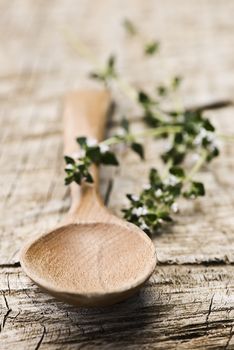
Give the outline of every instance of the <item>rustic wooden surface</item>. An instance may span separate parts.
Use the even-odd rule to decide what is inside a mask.
[[[99,57],[103,58],[113,51],[118,54],[120,70],[136,84],[151,88],[158,82],[176,72],[186,77],[183,88],[185,106],[197,106],[226,99],[233,99],[234,77],[234,2],[230,0],[165,0],[161,1],[121,0],[103,1],[79,0],[37,1],[23,0],[7,1],[1,0],[0,40],[0,134],[1,138],[0,173],[1,194],[0,213],[1,236],[0,247],[0,310],[1,316],[0,349],[97,349],[234,349],[234,248],[233,189],[234,149],[231,143],[221,144],[222,156],[213,163],[211,171],[201,176],[207,184],[207,197],[189,206],[181,202],[182,212],[174,228],[154,238],[160,263],[150,281],[138,295],[128,301],[107,309],[77,309],[58,302],[35,287],[21,271],[18,261],[18,251],[25,239],[32,235],[49,229],[59,222],[69,206],[69,194],[63,183],[61,99],[65,91],[86,83],[85,73],[90,68],[89,64],[80,59],[71,47],[64,33],[69,29],[89,44]],[[125,203],[124,193],[138,190],[145,180],[146,170],[158,160],[158,147],[148,142],[147,147],[147,162],[141,165],[136,157],[130,153],[122,155],[124,163],[119,170],[102,171],[102,195],[107,194],[108,186],[113,185],[107,204],[118,214]],[[137,44],[129,41],[119,24],[125,15],[136,20],[149,37],[156,37],[163,43],[160,58],[145,62]],[[230,107],[208,112],[221,132],[234,133],[233,119],[234,108]],[[133,128],[142,128],[140,121],[132,123]]]

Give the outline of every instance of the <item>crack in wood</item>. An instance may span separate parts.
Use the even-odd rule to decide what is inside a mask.
[[[41,336],[35,348],[35,350],[38,350],[40,347],[43,341],[44,337],[46,333],[46,327],[43,325],[42,324],[43,330]]]
[[[224,347],[224,350],[227,350],[229,346],[229,345],[234,333],[233,330],[233,326],[234,328],[233,324],[230,328],[230,332],[229,333],[227,342]]]
[[[176,341],[180,341],[182,340],[187,341],[198,338],[208,336],[208,334],[211,334],[215,329],[216,331],[220,328],[221,329],[225,326],[226,328],[226,323],[230,323],[232,321],[230,320],[221,320],[217,321],[213,321],[209,323],[210,326],[207,330],[207,326],[206,322],[204,323],[198,323],[190,325],[187,325],[181,329],[178,329],[177,333],[172,335],[170,333],[165,335],[170,339]],[[233,334],[233,332],[232,334],[233,326],[231,326],[228,338],[229,342],[229,344]]]
[[[3,318],[2,326],[2,330],[5,326],[5,324],[9,315],[12,311],[12,309],[8,309],[6,313]]]
[[[4,314],[2,323],[1,330],[5,327],[5,324],[9,315],[12,311],[11,307],[10,309],[9,306],[6,296],[4,291],[3,294],[2,293],[4,300],[7,310],[8,311]]]
[[[6,307],[8,310],[10,309],[8,303],[7,299],[5,295],[5,292],[3,292],[3,296]]]
[[[0,268],[17,268],[21,266],[19,261],[14,263],[0,264]]]
[[[6,274],[7,278],[7,284],[9,292],[10,295],[11,292],[10,284],[9,277],[9,273]]]
[[[8,318],[13,320],[12,323],[13,325],[14,323],[14,322],[21,313],[21,311],[20,311],[14,316],[8,316]]]
[[[216,259],[199,260],[193,261],[184,261],[184,262],[168,260],[160,261],[158,260],[157,266],[189,266],[191,265],[194,266],[203,266],[207,267],[212,266],[232,266],[234,265],[234,261],[230,261],[225,258],[223,259],[214,258]]]
[[[208,311],[206,318],[206,324],[208,328],[209,318],[212,311],[213,301],[215,294],[213,294],[211,298],[209,306]]]

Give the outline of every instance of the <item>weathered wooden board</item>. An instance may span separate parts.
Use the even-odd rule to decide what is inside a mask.
[[[64,33],[68,29],[90,45],[97,56],[104,60],[111,52],[117,53],[119,70],[133,83],[146,89],[153,89],[156,83],[177,73],[185,77],[182,92],[185,106],[196,106],[225,99],[234,99],[234,24],[233,20],[234,4],[233,0],[165,0],[161,1],[121,0],[103,0],[96,3],[90,0],[55,0],[47,1],[17,0],[9,2],[0,0],[0,138],[1,142],[0,163],[0,226],[1,232],[0,245],[1,317],[0,348],[35,349],[119,348],[200,349],[233,349],[233,297],[234,232],[233,211],[234,196],[233,187],[234,150],[231,143],[221,144],[222,156],[214,162],[210,173],[204,172],[201,176],[207,185],[207,196],[196,203],[180,203],[181,213],[178,217],[176,225],[163,234],[155,237],[158,258],[162,264],[140,295],[127,302],[106,310],[75,310],[45,295],[29,282],[17,266],[19,248],[29,236],[49,229],[62,219],[69,206],[69,194],[63,183],[62,132],[62,97],[65,91],[87,84],[86,73],[92,66],[77,56]],[[142,165],[132,153],[120,154],[123,160],[120,169],[102,170],[102,195],[106,194],[111,180],[112,186],[108,201],[110,208],[120,215],[120,208],[127,203],[124,194],[128,192],[138,192],[146,179],[147,170],[155,164],[159,165],[160,146],[147,142],[147,161]],[[149,38],[157,38],[163,43],[159,58],[144,61],[139,43],[129,41],[120,24],[126,15],[136,21]],[[234,107],[207,112],[214,121],[219,131],[223,133],[234,133],[233,119]],[[134,113],[132,127],[136,129],[142,128],[142,124]],[[124,109],[120,109],[114,117],[117,122]],[[131,106],[120,96],[121,106]],[[109,132],[114,132],[115,127],[110,127]]]
[[[176,349],[231,349],[234,344],[233,333],[234,309],[234,266],[212,266],[208,267],[190,266],[159,266],[148,284],[139,294],[128,301],[105,309],[77,309],[56,301],[38,290],[18,268],[3,269],[0,278],[0,286],[2,290],[1,304],[2,330],[0,337],[5,349],[39,349],[94,349],[98,348],[103,349]]]

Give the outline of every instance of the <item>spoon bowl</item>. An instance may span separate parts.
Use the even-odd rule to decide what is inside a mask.
[[[26,271],[30,278],[42,288],[58,298],[76,305],[98,306],[120,301],[133,294],[149,277],[153,271],[155,266],[155,250],[150,240],[141,230],[137,230],[133,225],[126,225],[107,223],[91,223],[87,224],[68,224],[40,237],[27,245],[24,251],[24,257],[21,261],[23,269]]]
[[[80,190],[76,184],[71,186],[72,205],[69,212],[62,225],[49,232],[32,239],[23,247],[20,260],[22,268],[31,279],[44,290],[59,299],[74,305],[91,306],[99,306],[112,304],[125,299],[137,291],[150,276],[154,270],[156,262],[155,248],[152,242],[144,232],[134,225],[118,218],[109,212],[105,207],[97,191],[98,181],[98,169],[94,167],[91,172],[95,180],[94,184],[82,184]],[[70,154],[76,147],[74,140],[77,135],[86,135],[101,140],[105,122],[105,118],[110,100],[109,94],[105,91],[92,91],[75,92],[69,95],[66,102],[64,131],[65,135],[65,154]]]

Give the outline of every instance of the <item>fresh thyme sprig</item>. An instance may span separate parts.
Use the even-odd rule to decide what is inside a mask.
[[[80,152],[77,153],[70,156],[65,156],[65,160],[66,164],[65,170],[67,175],[65,179],[65,184],[67,185],[73,182],[75,182],[80,185],[85,181],[89,183],[93,183],[93,178],[90,172],[90,168],[92,164],[98,165],[102,164],[107,165],[111,165],[115,166],[119,164],[117,159],[114,153],[109,150],[109,146],[107,144],[103,143],[98,144],[97,140],[93,139],[89,139],[86,137],[78,137],[76,140],[80,147]]]
[[[184,170],[178,167],[171,167],[169,170],[169,174],[164,180],[158,173],[157,169],[153,168],[150,170],[149,177],[149,183],[145,185],[139,196],[127,194],[130,204],[128,208],[122,210],[124,214],[125,219],[137,225],[149,235],[159,230],[163,224],[173,221],[171,214],[178,212],[178,205],[176,201],[180,196],[188,198],[196,198],[199,196],[204,196],[205,192],[204,185],[200,182],[194,181],[188,177],[186,177]]]
[[[217,145],[217,137],[215,133],[215,128],[209,119],[204,116],[202,111],[185,111],[165,113],[160,110],[159,103],[155,102],[155,99],[144,92],[140,91],[138,97],[139,104],[141,105],[145,122],[152,127],[169,126],[173,127],[178,126],[180,129],[173,137],[168,150],[162,154],[162,158],[165,163],[169,161],[174,165],[182,164],[189,153],[196,151],[196,155],[200,153],[204,150],[206,151],[206,161],[211,161],[214,157],[218,156],[219,152]],[[168,138],[169,134],[165,133],[162,137]]]
[[[161,106],[161,101],[177,91],[181,83],[181,76],[176,76],[167,84],[160,84],[155,88],[154,95],[142,90],[137,91],[122,79],[116,67],[116,57],[111,55],[103,67],[91,72],[90,77],[102,83],[111,90],[112,83],[116,82],[120,89],[141,108],[146,128],[142,132],[132,133],[126,117],[122,119],[120,132],[99,143],[95,140],[84,137],[76,138],[80,148],[79,154],[66,156],[66,175],[65,184],[75,182],[80,185],[84,182],[94,182],[90,170],[91,165],[118,165],[119,161],[115,154],[114,145],[121,143],[133,150],[142,160],[146,157],[141,138],[148,137],[164,139],[168,146],[161,156],[162,160],[165,164],[165,168],[161,176],[156,168],[150,169],[149,182],[142,190],[139,195],[127,194],[130,203],[128,207],[123,209],[125,219],[137,225],[149,235],[159,230],[164,224],[172,221],[174,215],[178,210],[178,201],[180,197],[192,199],[205,195],[205,188],[203,183],[196,181],[196,175],[204,164],[208,163],[219,154],[217,143],[217,136],[215,128],[209,119],[203,115],[202,111],[193,110],[189,112],[182,108],[167,112]],[[151,56],[158,51],[159,44],[155,41],[144,43],[144,52]],[[139,31],[131,21],[125,20],[123,24],[128,33],[133,37],[140,36]],[[197,160],[192,168],[187,165],[187,160]]]
[[[165,132],[173,134],[181,129],[177,127],[172,128],[167,126],[153,129],[153,128],[146,129],[142,132],[134,134],[130,132],[129,124],[127,119],[123,118],[121,124],[122,127],[118,133],[109,138],[99,143],[97,140],[85,137],[78,137],[76,140],[80,148],[80,151],[74,154],[65,156],[66,167],[65,168],[66,175],[65,184],[68,185],[73,182],[75,182],[79,185],[85,181],[91,183],[94,181],[90,172],[90,168],[92,164],[99,165],[108,165],[117,166],[119,163],[114,152],[109,148],[117,144],[124,144],[135,152],[143,161],[144,157],[144,146],[139,142],[138,138],[151,137],[149,136],[159,137],[165,133]]]

